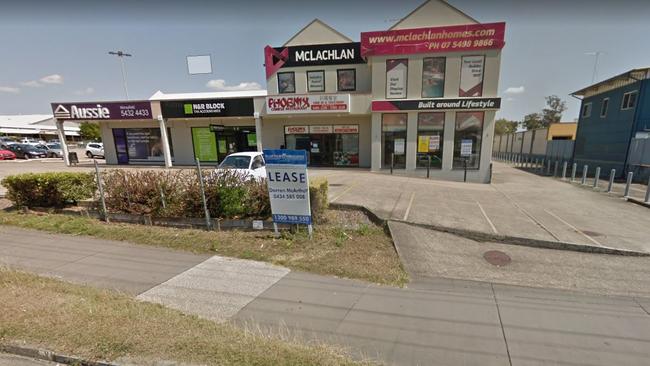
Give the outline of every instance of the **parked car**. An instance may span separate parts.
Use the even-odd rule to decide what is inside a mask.
[[[62,158],[63,156],[63,151],[61,145],[57,143],[47,143],[43,145],[37,145],[36,147],[47,151],[47,157],[58,158]]]
[[[0,148],[0,160],[12,160],[16,159],[16,154],[11,151],[6,149]]]
[[[27,159],[36,158],[43,158],[47,157],[47,151],[38,148],[33,145],[27,144],[16,144],[9,146],[10,150],[19,158]]]
[[[221,171],[230,170],[234,170],[246,178],[261,179],[266,177],[265,161],[261,152],[241,152],[228,155],[219,165],[215,172],[217,173]]]
[[[99,157],[105,158],[104,157],[104,150],[103,143],[91,142],[86,145],[86,156],[90,158]]]
[[[31,138],[22,138],[19,143],[22,144],[36,145],[40,145],[45,143],[45,141],[39,141],[35,139]]]

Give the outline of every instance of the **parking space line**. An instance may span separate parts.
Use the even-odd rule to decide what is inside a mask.
[[[403,217],[403,221],[406,221],[408,218],[413,202],[414,201],[415,193],[412,193],[411,196],[408,206]]]
[[[490,219],[486,212],[483,208],[481,204],[477,201],[475,201],[486,220],[489,224],[492,230],[495,234],[498,234],[498,231],[493,223]]]
[[[569,227],[576,232],[580,234],[595,244],[599,246],[603,246],[603,245],[594,239],[577,228],[569,223],[550,211],[546,209],[544,211],[559,221],[563,223]]]
[[[330,200],[330,202],[334,202],[344,195],[345,194],[350,190],[357,185],[358,181],[355,180],[342,192],[338,195]]]

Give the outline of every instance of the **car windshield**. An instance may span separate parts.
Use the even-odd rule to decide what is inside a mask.
[[[46,146],[51,149],[61,149],[61,145],[60,144],[52,143],[51,144],[47,144]]]
[[[219,168],[225,168],[244,169],[248,169],[251,157],[247,156],[234,156],[230,155],[232,156],[227,156],[219,166]]]

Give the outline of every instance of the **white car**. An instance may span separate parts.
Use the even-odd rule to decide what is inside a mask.
[[[265,161],[261,152],[239,152],[228,155],[219,165],[216,172],[217,172],[229,169],[233,169],[237,172],[242,174],[243,176],[259,180],[266,177]]]
[[[103,143],[91,142],[86,145],[86,156],[90,158],[94,158],[96,156],[104,158],[104,150]]]

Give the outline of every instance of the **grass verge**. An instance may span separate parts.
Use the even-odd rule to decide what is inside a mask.
[[[315,227],[313,240],[309,240],[305,228],[295,233],[283,232],[281,238],[275,238],[270,232],[248,231],[229,231],[213,232],[191,229],[182,229],[113,223],[107,224],[95,219],[61,214],[26,214],[0,210],[0,224],[47,231],[55,233],[90,236],[103,239],[125,241],[133,243],[163,247],[201,253],[210,253],[225,256],[269,262],[296,270],[355,279],[402,287],[409,279],[402,266],[391,239],[381,227],[375,225],[360,211],[330,210],[326,213],[326,223]]]
[[[27,343],[31,345],[92,360],[109,360],[126,359],[144,363],[163,360],[170,361],[220,365],[347,365],[357,364],[344,356],[336,349],[322,345],[306,345],[263,336],[242,330],[230,325],[219,324],[193,316],[188,316],[160,305],[137,301],[127,296],[106,290],[100,290],[16,271],[0,268],[0,341],[4,343]]]

